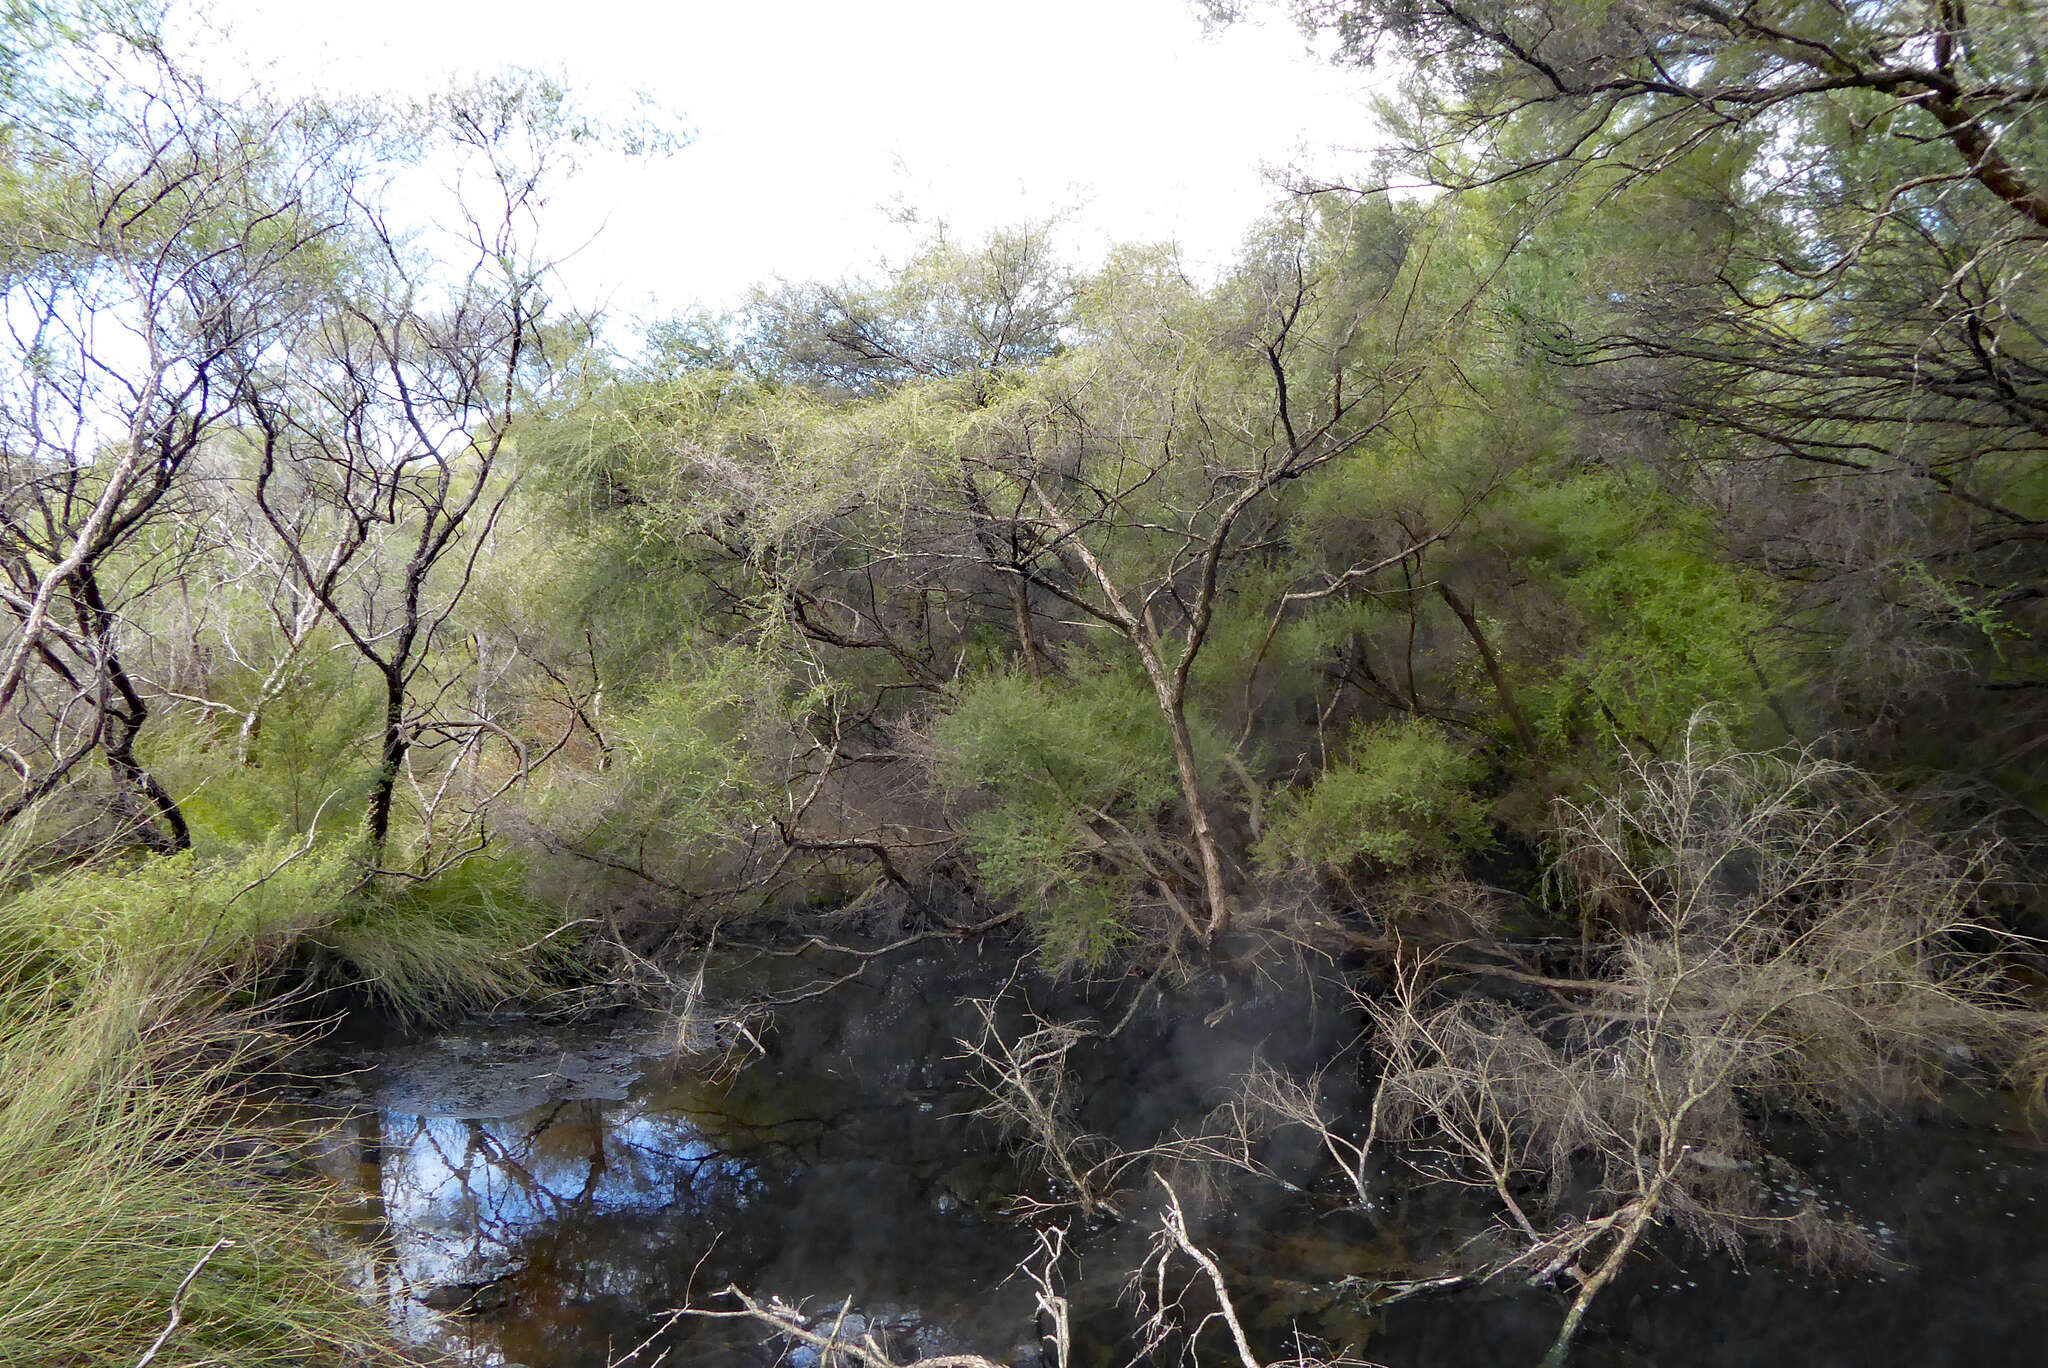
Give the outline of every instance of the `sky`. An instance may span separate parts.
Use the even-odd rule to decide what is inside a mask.
[[[1287,165],[1334,175],[1357,168],[1372,137],[1365,76],[1321,62],[1281,15],[1207,35],[1189,0],[778,0],[648,3],[619,0],[429,0],[216,0],[210,8],[229,33],[213,60],[258,68],[281,87],[425,94],[457,76],[514,65],[542,69],[615,109],[642,91],[691,135],[687,146],[655,163],[594,162],[556,197],[545,227],[557,251],[579,248],[563,270],[571,301],[642,319],[737,303],[754,283],[871,275],[940,222],[957,238],[1058,215],[1071,250],[1085,261],[1113,241],[1177,241],[1198,268],[1216,269],[1276,192],[1270,172]]]

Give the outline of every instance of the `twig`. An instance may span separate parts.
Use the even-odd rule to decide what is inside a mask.
[[[770,1327],[775,1331],[818,1351],[821,1368],[833,1368],[836,1356],[846,1355],[863,1368],[897,1368],[871,1334],[857,1341],[841,1338],[839,1333],[850,1306],[850,1298],[841,1308],[829,1334],[820,1334],[806,1327],[799,1309],[772,1297],[765,1305],[734,1285],[721,1293],[742,1303],[743,1311],[721,1311],[698,1308],[683,1308],[681,1314],[713,1319],[751,1318]],[[909,1368],[1003,1368],[989,1359],[973,1354],[946,1354],[917,1359]]]
[[[174,1292],[170,1305],[167,1323],[154,1342],[135,1364],[135,1368],[147,1368],[182,1323],[182,1301],[187,1291],[197,1276],[220,1250],[236,1243],[232,1238],[223,1237],[216,1240],[186,1274]]]
[[[1071,1309],[1067,1298],[1059,1293],[1054,1282],[1058,1266],[1064,1255],[1067,1226],[1037,1229],[1039,1267],[1034,1268],[1030,1256],[1017,1267],[1033,1285],[1035,1306],[1039,1315],[1039,1339],[1042,1351],[1050,1349],[1050,1368],[1071,1368]]]
[[[1212,1256],[1193,1242],[1188,1233],[1184,1215],[1176,1191],[1164,1177],[1154,1174],[1167,1195],[1167,1205],[1160,1218],[1162,1237],[1197,1264],[1206,1276],[1218,1301],[1219,1314],[1230,1331],[1243,1368],[1265,1368],[1261,1361],[1253,1351],[1242,1327],[1222,1272]],[[1165,1258],[1162,1252],[1160,1267],[1163,1280]]]

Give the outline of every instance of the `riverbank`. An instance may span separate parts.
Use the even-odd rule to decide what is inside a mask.
[[[186,854],[48,875],[0,902],[0,1364],[86,1368],[371,1364],[401,1362],[382,1312],[363,1298],[332,1236],[337,1197],[329,1183],[294,1173],[291,1157],[300,1137],[280,1132],[252,1089],[279,1072],[308,1035],[306,995],[323,984],[346,983],[378,1012],[416,1021],[543,988],[562,963],[519,947],[547,929],[533,913],[507,909],[457,880],[427,896],[373,906],[348,892],[348,851],[280,847],[212,861]]]
[[[1998,956],[1969,950],[1968,866],[1868,825],[1786,861],[1787,840],[1844,818],[1821,812],[1723,842],[1762,875],[1683,901],[1681,871],[1642,868],[1643,903],[1597,947],[1556,935],[1458,939],[1422,913],[1382,926],[1334,911],[1238,932],[1193,955],[1091,979],[1056,971],[1007,917],[844,946],[803,934],[646,960],[502,894],[487,863],[405,897],[357,897],[346,852],[290,849],[207,863],[187,855],[46,878],[0,905],[5,1048],[27,1082],[0,1117],[22,1197],[0,1231],[10,1364],[61,1342],[84,1364],[372,1361],[441,1344],[448,1325],[525,1327],[542,1338],[508,1348],[491,1330],[476,1365],[614,1365],[625,1333],[676,1337],[717,1292],[860,1300],[877,1326],[907,1305],[944,1336],[903,1342],[898,1360],[947,1343],[1020,1364],[1018,1332],[1056,1285],[1075,1364],[1118,1364],[1195,1339],[1202,1359],[1338,1361],[1486,1322],[1520,1364],[1538,1324],[1591,1336],[1585,1362],[1649,1363],[1642,1299],[1681,1295],[1658,1271],[1711,1268],[1680,1300],[1749,1259],[1783,1284],[1787,1316],[1866,1277],[1897,1291],[1901,1267],[1944,1269],[1911,1296],[1967,1306],[1954,1277],[1990,1247],[2024,1270],[2045,1251],[1927,1215],[1882,1214],[1912,1167],[1894,1140],[1954,1122],[1928,1098],[1996,1093],[2032,1020]],[[360,1030],[299,1068],[351,1078],[251,1120],[251,1078],[280,1078],[277,1027],[347,1003]],[[2042,1195],[2026,1147],[1981,1126],[1965,1133],[2019,1155],[1992,1177],[2020,1185],[2013,1222]],[[1827,1151],[1859,1154],[1889,1175],[1866,1210]],[[484,1015],[580,973],[596,992],[554,996],[553,1013]],[[722,1319],[718,1353],[750,1363],[763,1327]],[[1220,1279],[1251,1338],[1210,1346]],[[429,1232],[430,1259],[405,1254],[406,1230]],[[932,1268],[975,1270],[966,1285],[925,1279]],[[1956,1157],[1936,1145],[1930,1173],[1955,1174]],[[863,1278],[912,1258],[897,1283]],[[1679,831],[1651,851],[1700,849]],[[1156,1289],[1134,1315],[1124,1287]],[[417,1039],[423,1021],[469,1021]]]

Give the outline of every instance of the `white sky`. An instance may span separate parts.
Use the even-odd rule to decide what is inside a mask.
[[[558,200],[547,230],[565,245],[599,234],[566,268],[574,301],[643,317],[737,301],[749,285],[770,279],[840,278],[901,255],[915,234],[890,218],[892,202],[970,237],[999,226],[1066,212],[1075,250],[1089,256],[1113,240],[1178,240],[1197,264],[1217,265],[1274,194],[1262,168],[1295,164],[1333,173],[1354,170],[1371,135],[1363,77],[1321,63],[1279,17],[1205,36],[1188,0],[676,0],[668,4],[613,0],[215,0],[213,14],[231,27],[234,46],[284,85],[423,93],[455,74],[515,65],[545,69],[604,101],[644,90],[677,116],[694,140],[662,163],[591,167]]]

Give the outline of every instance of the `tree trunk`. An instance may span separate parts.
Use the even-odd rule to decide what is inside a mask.
[[[1231,909],[1220,857],[1187,723],[1184,701],[1171,686],[1155,654],[1142,642],[1137,642],[1148,672],[1152,676],[1158,700],[1169,726],[1178,777],[1200,863],[1208,915],[1204,942],[1211,945],[1229,926]]]
[[[1669,1178],[1668,1171],[1658,1177],[1625,1224],[1614,1245],[1593,1274],[1581,1286],[1556,1339],[1542,1361],[1541,1368],[1558,1368],[1564,1364],[1590,1305],[1620,1270],[1656,1214]]]
[[[1020,648],[1028,677],[1034,680],[1040,679],[1043,673],[1027,587],[1020,575],[1007,575],[1007,580]]]
[[[168,838],[151,827],[146,840],[153,848],[180,851],[191,848],[191,834],[178,803],[133,753],[133,746],[151,711],[127,674],[113,643],[114,618],[106,606],[92,567],[81,569],[76,581],[80,625],[100,656],[100,668],[121,701],[118,707],[102,705],[102,715],[108,726],[102,741],[111,774],[124,792],[139,793],[148,799],[169,830]]]
[[[1230,923],[1230,903],[1206,797],[1203,791],[1186,718],[1185,704],[1187,668],[1200,644],[1200,632],[1192,632],[1178,671],[1168,668],[1158,648],[1159,637],[1148,607],[1141,616],[1130,609],[1112,576],[1084,540],[1075,537],[1071,523],[1033,479],[1026,486],[1102,592],[1110,610],[1097,615],[1120,631],[1135,653],[1150,682],[1169,729],[1180,784],[1200,862],[1209,922],[1203,940],[1211,946]]]
[[[1537,738],[1520,705],[1516,694],[1483,632],[1471,606],[1451,588],[1447,581],[1439,580],[1437,586],[1441,597],[1463,624],[1474,644],[1503,711],[1507,715],[1531,761],[1532,772],[1539,786],[1548,794],[1552,791],[1551,779]]]
[[[1022,573],[1022,567],[1014,555],[1005,558],[995,532],[998,521],[972,474],[963,461],[960,477],[961,488],[970,512],[973,529],[986,563],[1004,579],[1010,597],[1019,645],[1028,677],[1035,680],[1042,677],[1042,666],[1029,599],[1029,590]]]
[[[394,803],[396,783],[408,750],[404,724],[405,689],[402,677],[393,672],[386,672],[387,694],[379,768],[370,806],[370,837],[374,859],[381,856],[386,843]]]

